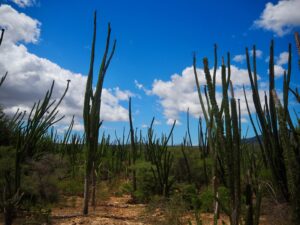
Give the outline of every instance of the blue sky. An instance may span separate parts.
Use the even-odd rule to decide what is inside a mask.
[[[18,38],[12,39],[10,48],[17,47],[20,52],[20,45],[26,47],[26,52],[35,56],[36,63],[29,73],[27,64],[21,63],[29,77],[36,71],[36,76],[40,76],[38,63],[43,63],[42,57],[64,70],[68,70],[70,74],[64,71],[61,76],[48,74],[52,71],[60,72],[59,68],[48,70],[47,65],[43,65],[43,73],[50,77],[60,76],[57,80],[63,80],[64,74],[72,79],[72,74],[79,74],[84,77],[88,70],[92,31],[93,10],[97,10],[98,14],[97,58],[96,65],[97,69],[101,59],[106,33],[107,23],[111,21],[112,31],[112,37],[117,39],[117,47],[116,52],[106,77],[104,85],[108,92],[116,103],[108,108],[106,119],[104,125],[105,132],[113,134],[115,129],[120,134],[123,127],[127,126],[126,115],[127,105],[126,96],[132,96],[134,116],[134,125],[145,130],[145,125],[150,123],[153,116],[157,119],[156,132],[167,132],[170,127],[165,121],[176,119],[182,123],[175,128],[175,138],[179,143],[186,130],[185,119],[185,112],[189,106],[191,109],[191,127],[194,134],[192,140],[196,140],[197,114],[200,109],[196,109],[197,105],[193,98],[194,92],[194,85],[188,86],[191,82],[191,74],[189,68],[192,64],[192,53],[196,52],[198,59],[198,68],[202,68],[201,60],[206,55],[210,60],[210,65],[213,65],[213,45],[217,42],[219,58],[230,51],[233,65],[236,69],[238,74],[244,74],[246,66],[243,56],[246,47],[251,48],[254,43],[261,52],[258,58],[258,72],[261,78],[262,90],[266,89],[268,63],[266,63],[271,38],[275,40],[275,54],[277,58],[278,74],[286,67],[286,55],[281,53],[287,52],[288,42],[293,44],[293,62],[292,87],[299,86],[299,71],[297,67],[297,53],[294,43],[293,32],[300,28],[300,17],[293,15],[293,9],[299,5],[299,0],[292,0],[287,2],[250,0],[240,1],[203,1],[199,0],[175,1],[164,0],[142,1],[131,0],[91,1],[75,0],[71,1],[53,0],[49,1],[43,0],[2,0],[2,13],[17,15],[13,17],[7,16],[0,22],[0,26],[24,27],[24,31],[38,32],[28,42],[21,31]],[[18,96],[9,94],[22,85],[14,80],[22,75],[22,71],[16,71],[9,65],[2,63],[0,58],[0,69],[13,72],[0,94],[0,99],[9,112],[13,111],[17,106],[22,108],[28,106]],[[44,81],[42,90],[35,94],[31,91],[35,86],[19,93],[19,95],[28,95],[27,103],[38,98],[49,86]],[[246,75],[240,80],[239,76],[233,77],[233,83],[241,86],[242,82],[247,82],[248,78]],[[71,116],[73,98],[62,111]],[[76,97],[76,89],[82,84],[81,88],[85,86],[84,80],[80,79],[72,93]],[[24,12],[29,22],[22,24],[22,19],[18,19],[19,14]],[[80,130],[80,108],[73,113],[77,116],[78,130]],[[278,75],[277,81],[279,93],[281,88],[282,74]],[[249,125],[246,114],[244,114],[244,129]],[[29,85],[30,81],[22,77],[22,81]],[[250,130],[249,136],[253,135]],[[31,20],[36,20],[35,24]]]

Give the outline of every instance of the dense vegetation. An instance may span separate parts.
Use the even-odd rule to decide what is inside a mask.
[[[189,112],[187,112],[187,131],[181,145],[174,146],[172,133],[175,128],[176,120],[168,134],[157,135],[154,130],[154,117],[151,122],[146,135],[134,128],[132,116],[132,102],[129,98],[129,132],[123,131],[122,137],[112,138],[104,134],[99,137],[102,122],[100,112],[102,88],[105,75],[114,53],[116,41],[109,55],[111,29],[109,24],[105,51],[103,56],[96,87],[94,91],[92,86],[96,36],[96,14],[95,16],[90,67],[87,80],[83,113],[85,133],[83,136],[72,131],[74,120],[62,138],[51,127],[64,117],[58,117],[58,108],[68,90],[69,80],[63,94],[58,101],[52,100],[54,82],[43,99],[33,105],[32,110],[28,113],[19,111],[12,117],[8,117],[0,108],[0,203],[5,225],[11,224],[16,217],[22,217],[33,223],[51,222],[51,208],[65,196],[83,196],[83,214],[88,214],[89,205],[96,207],[97,196],[101,195],[100,182],[106,182],[118,186],[115,194],[131,194],[132,203],[164,202],[167,208],[173,203],[177,206],[195,212],[197,224],[201,224],[200,212],[209,212],[214,214],[214,224],[218,222],[220,213],[226,214],[233,225],[241,224],[254,225],[259,224],[262,201],[273,197],[279,202],[286,202],[291,209],[291,220],[295,225],[300,223],[300,141],[299,130],[300,120],[295,121],[290,114],[289,102],[292,98],[300,104],[298,90],[290,89],[291,69],[291,45],[289,45],[289,56],[288,69],[285,73],[282,86],[283,96],[281,101],[276,92],[274,74],[274,44],[272,40],[270,48],[269,77],[269,92],[263,97],[259,95],[256,65],[256,50],[253,46],[253,60],[251,66],[248,48],[246,52],[248,71],[256,113],[250,112],[248,101],[249,96],[245,96],[249,116],[257,141],[250,141],[242,136],[240,101],[234,95],[234,83],[231,79],[230,62],[230,54],[227,55],[227,63],[222,57],[222,102],[218,106],[216,98],[217,45],[215,48],[215,57],[213,73],[211,74],[208,59],[204,57],[203,64],[207,84],[201,88],[198,79],[195,55],[193,61],[196,85],[204,118],[199,118],[198,127],[198,144],[192,144],[189,126]],[[180,220],[170,220],[168,224],[180,224]],[[298,34],[296,34],[297,47],[300,46]],[[6,73],[1,80],[0,87],[5,80]],[[4,36],[4,30],[2,30],[0,45]]]

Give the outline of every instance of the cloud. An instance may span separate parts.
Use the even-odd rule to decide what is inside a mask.
[[[284,75],[284,72],[285,70],[283,66],[288,63],[288,56],[289,56],[288,52],[284,52],[280,53],[280,55],[275,57],[275,60],[276,64],[274,66],[274,73],[276,78],[280,77]],[[267,64],[268,63],[270,59],[269,60],[269,56],[266,60]]]
[[[5,37],[4,41],[9,42],[15,43],[20,42],[31,43],[35,43],[38,41],[40,34],[40,28],[41,24],[39,21],[28,16],[23,13],[18,12],[10,6],[3,3],[0,7],[0,27],[4,28],[6,30],[5,34]]]
[[[153,123],[153,125],[161,125],[161,121],[155,119]],[[141,128],[149,128],[150,126],[150,124],[143,124],[142,123]]]
[[[236,55],[233,57],[233,61],[240,63],[244,62],[246,58],[246,55]]]
[[[11,0],[9,1],[13,2],[18,5],[18,6],[23,8],[33,6],[37,3],[36,2],[35,0]]]
[[[294,27],[300,27],[300,16],[299,12],[300,6],[300,0],[280,0],[276,5],[270,2],[266,4],[264,11],[261,14],[259,19],[254,21],[254,27],[261,28],[270,31],[274,32],[277,36],[283,36],[291,32]]]
[[[152,93],[150,92],[152,91],[144,87],[144,85],[140,83],[136,80],[134,81],[136,88],[138,88],[140,90],[144,91],[146,95],[151,95]]]
[[[274,71],[275,77],[279,77],[283,76],[284,72],[285,71],[283,67],[279,65],[274,65]]]
[[[119,89],[121,88],[117,87],[115,88],[114,89],[115,95],[119,100],[123,100],[125,101],[129,100],[130,97],[135,97],[135,94],[134,94],[128,90],[123,91]]]
[[[168,119],[166,123],[168,125],[173,125],[175,121],[174,119]],[[177,119],[175,125],[181,125],[181,122],[178,120]]]
[[[180,117],[180,113],[186,113],[188,108],[192,116],[196,118],[203,116],[196,88],[193,68],[192,66],[184,69],[181,74],[175,74],[170,77],[170,80],[165,81],[157,79],[152,84],[151,94],[157,96],[159,103],[162,107],[164,116],[166,119],[167,124],[172,124],[175,119],[180,123],[179,119]],[[232,65],[231,68],[231,79],[237,90],[236,96],[241,96],[242,99],[244,95],[241,88],[243,84],[247,86],[249,85],[248,73],[246,69],[242,69]],[[222,96],[220,88],[221,84],[221,68],[219,67],[217,71],[217,77],[216,82],[218,89],[216,97],[219,104],[221,102]],[[203,87],[206,83],[205,77],[203,69],[197,68],[197,71],[200,85]],[[250,90],[247,90],[247,95],[251,96],[252,95]],[[246,109],[247,108],[243,107],[243,114],[247,113]],[[259,75],[257,79],[260,79]]]
[[[150,127],[146,124],[143,124],[142,123],[141,128],[147,128]]]
[[[276,64],[281,66],[282,65],[287,64],[288,62],[289,53],[287,52],[282,52],[279,56],[278,58],[277,56]]]
[[[240,55],[236,55],[233,57],[233,61],[239,63],[244,63],[244,62],[246,59],[246,54],[238,54]],[[256,52],[256,56],[257,58],[261,58],[263,54],[263,52],[261,50],[257,49]],[[253,56],[253,51],[250,51],[250,56]]]
[[[11,6],[5,5],[1,5],[0,10],[0,26],[6,26],[7,28],[0,50],[0,75],[8,70],[8,75],[0,90],[0,102],[5,108],[5,112],[10,113],[14,113],[19,108],[27,111],[32,107],[33,103],[43,98],[46,92],[50,87],[53,80],[55,80],[55,85],[53,93],[53,98],[59,98],[65,90],[68,78],[71,80],[70,87],[66,96],[59,108],[60,113],[68,118],[63,120],[69,122],[73,114],[77,120],[75,129],[83,129],[79,120],[82,116],[83,104],[86,80],[86,76],[63,68],[49,60],[30,53],[23,43],[35,43],[38,41],[40,32],[40,22],[14,10]],[[135,96],[130,91],[122,90],[118,87],[111,89],[103,89],[101,107],[101,118],[105,121],[128,121],[128,110],[121,105],[122,101],[127,101],[129,96]]]
[[[277,57],[276,58],[276,65],[274,65],[274,69],[275,77],[280,77],[284,75],[285,68],[284,70],[283,65],[287,64],[288,62],[289,53],[287,52],[283,52]]]

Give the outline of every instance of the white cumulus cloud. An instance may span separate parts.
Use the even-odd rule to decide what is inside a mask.
[[[261,28],[270,31],[274,32],[277,36],[283,36],[291,31],[295,27],[300,27],[300,15],[299,11],[300,7],[300,0],[280,0],[276,5],[270,2],[266,4],[265,8],[261,14],[259,19],[254,21],[254,27]]]
[[[77,120],[75,123],[77,130],[83,128],[79,121],[82,117],[83,103],[86,80],[86,76],[63,68],[49,60],[30,53],[26,47],[25,43],[35,43],[39,40],[40,30],[40,22],[24,14],[17,11],[10,6],[6,5],[0,5],[0,26],[6,28],[3,42],[0,48],[0,74],[4,74],[8,70],[8,75],[0,90],[0,103],[4,106],[7,113],[14,113],[19,108],[27,111],[32,107],[33,103],[43,98],[46,92],[50,87],[53,80],[55,80],[55,85],[53,95],[54,99],[60,97],[64,91],[68,80],[71,80],[70,87],[66,96],[59,108],[60,113],[70,119],[63,120],[69,123],[73,114]],[[127,101],[129,96],[134,96],[131,92],[126,90],[122,90],[118,87],[110,89],[103,89],[101,107],[101,118],[105,121],[128,121],[128,110],[122,106],[121,101]]]
[[[175,74],[170,77],[170,80],[165,81],[158,79],[154,80],[152,85],[152,89],[150,90],[151,94],[157,96],[159,100],[158,100],[163,109],[163,113],[167,124],[172,124],[174,120],[177,120],[180,125],[180,113],[186,113],[188,109],[192,116],[196,118],[203,116],[196,88],[193,68],[192,66],[184,69],[181,74]],[[236,96],[240,96],[242,105],[242,112],[245,116],[247,113],[242,90],[242,84],[249,86],[249,82],[248,73],[246,69],[242,69],[232,65],[231,68],[231,79],[236,88]],[[221,69],[220,67],[217,69],[216,82],[218,89],[216,96],[218,103],[221,103],[222,95],[220,87],[221,85]],[[203,91],[203,87],[206,83],[205,77],[203,69],[197,68],[199,82]],[[247,96],[252,96],[251,90],[247,89]],[[252,105],[252,101],[253,100],[249,99],[250,105]],[[259,75],[257,79],[260,79]],[[211,73],[213,72],[211,69]]]
[[[246,55],[242,55],[240,54],[241,55],[236,55],[233,57],[233,61],[240,63],[244,62],[246,58]]]
[[[283,66],[288,63],[288,56],[289,56],[288,52],[283,52],[279,54],[280,55],[275,57],[274,74],[276,78],[280,77],[284,75],[284,71],[286,70]],[[269,59],[270,57],[269,56],[266,60],[267,64],[268,63],[270,59]]]
[[[281,53],[280,54],[278,58],[277,56],[276,64],[279,65],[283,65],[288,63],[288,62],[289,53],[287,52],[283,52]]]
[[[5,4],[4,4],[0,6],[0,27],[4,28],[6,30],[5,37],[5,41],[8,42],[16,43],[20,41],[27,43],[35,43],[37,42],[40,35],[40,27],[41,23],[39,21],[28,16],[23,13],[18,12],[10,6]]]

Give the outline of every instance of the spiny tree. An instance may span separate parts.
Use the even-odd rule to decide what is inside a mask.
[[[205,107],[199,82],[196,66],[196,58],[194,55],[194,73],[201,107],[205,120],[207,128],[208,143],[211,154],[213,154],[213,188],[215,203],[214,224],[217,224],[218,216],[218,205],[229,216],[231,225],[239,225],[242,217],[242,184],[241,155],[243,151],[243,147],[241,140],[241,118],[240,101],[237,101],[234,95],[234,91],[231,79],[230,53],[227,54],[227,64],[224,63],[224,58],[222,58],[221,72],[222,90],[222,100],[220,104],[217,103],[216,92],[216,82],[217,58],[216,45],[215,48],[215,62],[213,71],[213,75],[211,74],[207,57],[203,59],[204,73],[206,81],[206,86],[204,86],[204,91],[206,102],[206,107]],[[218,180],[226,187],[228,187],[230,196],[230,201],[228,206],[223,204],[218,197]],[[256,210],[247,210],[246,222],[254,217],[254,221],[258,221],[259,215]],[[253,198],[251,190],[247,196],[252,199]],[[253,188],[252,187],[249,181],[249,188]],[[256,207],[257,208],[261,207],[259,203]],[[250,222],[246,224],[254,224]],[[231,95],[228,94],[229,90]]]
[[[257,113],[258,120],[262,133],[262,142],[260,139],[250,112],[246,95],[244,91],[249,117],[258,140],[260,144],[262,154],[267,165],[270,169],[272,173],[274,183],[275,183],[279,194],[279,198],[288,202],[290,197],[289,194],[286,172],[286,168],[284,163],[283,148],[282,144],[279,137],[278,126],[278,115],[275,104],[274,99],[272,96],[272,92],[275,88],[274,61],[274,44],[272,40],[270,48],[269,77],[269,97],[265,92],[264,103],[265,107],[262,104],[261,98],[259,94],[258,84],[257,80],[256,63],[256,49],[254,45],[253,50],[253,70],[251,69],[250,60],[249,56],[248,49],[246,49],[246,55],[248,71],[251,86],[252,90],[252,95],[256,113]],[[289,56],[288,71],[289,75],[291,71],[291,59]],[[291,47],[289,47],[289,54],[291,57]]]
[[[246,48],[246,55],[249,75],[252,91],[252,95],[256,112],[258,116],[259,127],[261,127],[262,133],[262,142],[260,146],[265,154],[268,165],[272,173],[273,181],[277,188],[278,199],[287,201],[292,203],[293,211],[293,221],[295,225],[300,223],[300,167],[300,141],[299,132],[296,128],[299,124],[295,125],[292,120],[289,110],[289,93],[290,91],[297,97],[290,87],[292,55],[291,52],[291,43],[288,49],[289,54],[288,61],[288,69],[284,72],[283,83],[283,97],[282,104],[276,92],[274,68],[274,42],[271,40],[270,50],[269,73],[269,95],[265,94],[265,104],[264,108],[262,107],[258,90],[256,70],[256,50],[254,45],[253,50],[253,73],[252,73],[248,51]],[[255,131],[255,125],[253,122],[247,101],[246,102],[250,120]],[[246,93],[244,98],[247,100]]]
[[[34,104],[29,114],[27,116],[25,112],[16,112],[13,118],[10,119],[10,126],[17,135],[17,142],[15,147],[16,151],[15,156],[15,168],[13,176],[14,182],[9,179],[5,179],[4,192],[2,198],[2,206],[4,214],[5,224],[8,225],[12,224],[17,209],[21,200],[23,194],[22,191],[22,171],[25,163],[32,160],[35,161],[39,160],[46,152],[46,150],[41,149],[37,146],[45,138],[50,127],[54,124],[61,120],[64,116],[59,117],[58,107],[67,93],[69,86],[69,80],[65,90],[59,101],[52,100],[52,96],[54,85],[54,80],[49,91],[48,90],[43,100]]]
[[[165,197],[169,197],[170,192],[173,185],[174,185],[175,179],[171,174],[171,170],[173,165],[174,156],[168,148],[168,143],[172,135],[176,123],[175,119],[169,133],[167,137],[164,133],[160,139],[155,137],[153,130],[153,126],[155,119],[153,118],[150,126],[148,129],[147,142],[145,143],[145,147],[150,161],[153,166],[151,168],[154,179],[160,195],[162,195]]]
[[[135,166],[137,154],[137,151],[135,141],[135,136],[132,119],[131,101],[131,98],[129,98],[129,114],[130,132],[131,147],[132,163],[132,181],[133,191],[134,193],[137,189],[136,172]]]
[[[110,23],[108,25],[107,37],[106,41],[106,45],[104,53],[100,67],[98,75],[98,79],[95,91],[93,91],[93,79],[94,59],[95,53],[96,31],[96,11],[94,14],[94,27],[92,45],[90,65],[86,86],[85,94],[84,99],[84,105],[83,114],[85,135],[86,153],[85,177],[84,186],[84,196],[83,213],[84,215],[88,214],[89,194],[90,190],[89,190],[91,174],[94,169],[94,161],[95,155],[97,151],[98,145],[99,132],[100,122],[100,116],[101,98],[104,79],[105,75],[115,51],[116,44],[116,40],[114,41],[112,49],[109,55],[109,51],[111,30]]]

